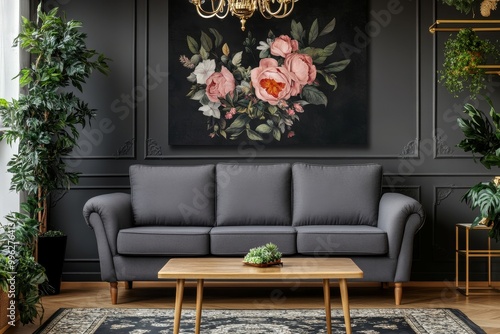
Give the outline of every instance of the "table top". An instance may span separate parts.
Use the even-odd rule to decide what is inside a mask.
[[[492,228],[481,224],[472,227],[472,223],[458,223],[456,224],[459,228],[460,227],[468,229],[486,230],[488,230]]]
[[[282,258],[283,266],[259,267],[250,266],[243,263],[242,258],[234,257],[236,258],[203,257],[205,258],[171,258],[158,273],[158,278],[163,279],[276,279],[330,279],[363,278],[363,273],[359,267],[349,258],[316,258],[312,257],[288,258]]]

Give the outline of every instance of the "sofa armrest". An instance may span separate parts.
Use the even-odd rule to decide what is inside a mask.
[[[113,260],[113,256],[117,255],[117,237],[119,230],[133,226],[133,218],[130,195],[125,193],[113,193],[96,196],[89,199],[84,206],[83,213],[86,222],[94,231],[97,243],[101,269],[101,275],[103,280],[112,282],[116,281],[116,277]]]
[[[418,230],[422,227],[425,219],[425,215],[421,204],[411,197],[397,193],[385,193],[380,200],[379,208],[378,227],[385,231],[388,237],[389,251],[388,256],[393,259],[398,259],[398,268],[401,261],[409,261],[411,267],[411,260],[414,236]]]

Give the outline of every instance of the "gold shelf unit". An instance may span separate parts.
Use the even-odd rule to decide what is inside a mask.
[[[471,25],[469,28],[475,31],[489,32],[496,31],[500,31],[500,20],[436,20],[429,28],[430,33],[441,32],[455,32],[467,27],[460,26],[463,25]],[[483,24],[496,25],[498,26],[481,27],[475,26]],[[444,28],[443,25],[447,25]],[[441,25],[441,27],[438,26]]]
[[[436,20],[429,28],[430,33],[443,32],[457,32],[466,27],[462,25],[471,25],[467,27],[476,32],[495,32],[500,31],[500,20]],[[485,69],[485,74],[493,74],[500,75],[500,65],[481,65],[477,68]],[[476,25],[484,25],[492,25],[494,26],[481,27]]]

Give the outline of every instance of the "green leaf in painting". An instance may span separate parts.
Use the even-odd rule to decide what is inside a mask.
[[[223,41],[223,37],[216,29],[212,28],[209,28],[210,32],[214,35],[215,39],[215,46],[216,48],[220,46],[221,45]]]
[[[345,60],[334,62],[326,66],[325,66],[323,70],[327,73],[333,73],[340,72],[343,70],[350,64],[351,60],[349,59],[345,59]]]
[[[213,46],[213,43],[211,39],[206,33],[202,31],[201,34],[201,44],[205,51],[210,52]]]
[[[194,54],[198,54],[199,52],[199,45],[197,41],[192,37],[191,36],[187,36],[187,42],[189,50]]]
[[[232,64],[238,67],[242,66],[241,65],[242,57],[243,52],[241,51],[237,53],[236,53],[232,59]]]
[[[334,43],[327,45],[324,49],[325,54],[329,54],[327,55],[330,56],[336,48],[337,44],[335,41]]]
[[[273,135],[274,139],[276,139],[278,141],[282,140],[281,139],[281,133],[279,129],[275,128],[273,130]]]
[[[335,74],[332,74],[326,73],[323,71],[318,70],[317,73],[321,75],[325,78],[325,80],[329,85],[333,86],[333,90],[336,90],[337,88],[337,82]]]
[[[310,85],[306,85],[308,86],[304,86],[302,92],[301,96],[307,101],[312,104],[317,105],[322,105],[327,106],[328,99],[327,99],[326,95],[315,87]]]
[[[333,31],[335,27],[336,23],[336,19],[335,18],[330,21],[321,32],[319,35],[319,36],[323,36]]]
[[[305,34],[302,24],[299,22],[294,21],[296,20],[292,20],[291,27],[291,36],[296,40],[300,42],[302,42],[303,37]]]
[[[313,23],[309,32],[309,37],[308,41],[310,45],[311,44],[315,41],[318,36],[319,27],[318,25],[318,21],[316,18]]]
[[[266,124],[262,124],[260,125],[256,128],[256,130],[257,132],[262,133],[270,133],[273,129],[273,128]]]
[[[232,128],[243,128],[248,124],[250,120],[248,116],[245,114],[241,114],[243,115],[238,116],[234,121],[229,127],[228,130]]]
[[[247,128],[246,131],[247,135],[250,140],[258,141],[262,141],[263,139],[263,137],[259,134],[256,132],[252,130]]]

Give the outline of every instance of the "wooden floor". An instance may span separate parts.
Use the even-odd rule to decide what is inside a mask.
[[[172,283],[155,284],[147,283],[135,283],[133,289],[127,290],[120,284],[118,299],[118,305],[111,306],[108,285],[103,283],[64,283],[60,295],[44,297],[43,302],[45,309],[45,320],[60,308],[95,307],[141,308],[173,308],[175,293]],[[204,309],[222,309],[220,308],[251,309],[323,308],[323,298],[321,286],[306,286],[248,287],[220,287],[215,284],[206,286],[204,296]],[[404,287],[402,308],[454,308],[459,309],[489,334],[500,334],[500,293],[487,296],[472,296],[466,297],[456,291],[451,283],[410,283]],[[358,286],[351,284],[349,291],[350,304],[351,308],[394,308],[393,288],[383,289],[377,284]],[[195,308],[195,289],[186,285],[184,308]],[[8,330],[7,334],[20,333],[32,333],[39,325],[38,321],[36,325],[18,325]],[[332,308],[340,308],[339,291],[334,285],[331,290],[332,298]]]

